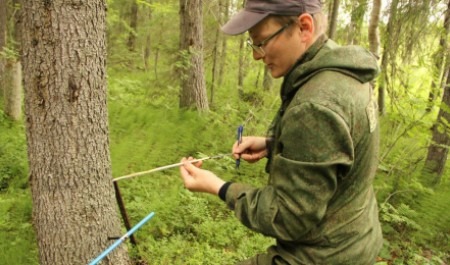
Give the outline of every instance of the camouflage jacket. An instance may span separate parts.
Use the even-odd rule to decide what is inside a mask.
[[[257,188],[238,183],[232,183],[226,192],[225,199],[228,206],[235,211],[236,216],[244,225],[253,230],[276,239],[276,245],[269,248],[265,260],[259,260],[258,264],[373,264],[382,244],[382,237],[378,216],[377,204],[372,185],[378,161],[379,137],[377,118],[377,108],[369,82],[378,74],[376,59],[367,51],[357,46],[342,47],[322,36],[313,44],[285,77],[281,90],[282,105],[269,130],[269,136],[273,139],[269,145],[270,153],[267,168],[269,175],[268,186]]]

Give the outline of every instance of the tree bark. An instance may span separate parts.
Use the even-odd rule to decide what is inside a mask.
[[[245,51],[245,39],[244,35],[241,35],[239,39],[239,47],[238,74],[238,85],[237,83],[238,93],[239,99],[243,99],[243,95],[244,93],[243,89],[245,73]]]
[[[217,27],[215,31],[215,35],[213,47],[213,55],[212,53],[213,58],[211,74],[211,78],[210,97],[209,104],[211,105],[213,104],[214,94],[218,77],[219,73],[219,69],[220,53],[220,45],[222,37],[219,26]],[[222,0],[219,0],[218,4],[220,9],[216,12],[220,14],[221,10],[222,2]],[[219,23],[222,24],[222,20],[220,19]],[[222,15],[218,16],[222,18]]]
[[[13,59],[6,63],[4,79],[4,97],[5,101],[4,112],[6,116],[12,120],[17,121],[21,119],[22,115],[22,103],[23,99],[22,86],[22,77],[21,66],[20,61]]]
[[[180,51],[182,51],[184,58],[182,58],[184,65],[181,70],[181,81],[180,108],[193,108],[202,111],[209,110],[204,73],[203,43],[202,8],[202,0],[180,0]]]
[[[328,35],[330,39],[333,39],[335,36],[337,25],[337,19],[338,17],[340,0],[334,0],[333,3],[333,4],[330,17],[329,18],[329,28]]]
[[[218,86],[221,86],[223,82],[223,79],[226,67],[227,43],[227,38],[223,37],[220,39],[222,40],[221,45],[221,50],[220,55],[221,53],[219,68],[218,73],[219,71],[218,78]],[[230,0],[224,0],[223,8],[222,9],[221,16],[223,17],[222,21],[228,21],[229,19]]]
[[[447,39],[450,33],[450,0],[449,0],[447,4],[447,9],[444,16],[444,20],[443,29],[440,37],[439,46],[433,57],[434,59],[434,73],[429,95],[428,99],[429,103],[426,110],[430,112],[433,106],[435,101],[438,96],[440,91],[443,86],[443,79],[447,76],[445,72],[446,67],[445,66],[449,61],[450,54],[448,51],[448,44]]]
[[[145,70],[148,71],[149,71],[149,60],[151,52],[151,44],[152,36],[150,30],[147,31],[147,32],[145,48],[144,49],[144,53],[143,57]],[[152,21],[152,10],[149,6],[148,8],[147,15],[148,20],[147,23],[151,23]],[[152,2],[148,3],[151,4],[151,3]]]
[[[353,45],[357,45],[360,43],[361,39],[361,30],[363,22],[367,7],[367,0],[359,0],[355,2],[357,3],[352,5],[351,20],[350,22],[347,43],[350,45],[355,44]]]
[[[4,112],[7,117],[14,121],[20,120],[22,116],[23,91],[22,86],[22,72],[20,60],[15,54],[11,54],[4,60],[3,79],[2,83],[4,99]],[[21,14],[21,10],[14,10],[13,12],[9,12],[14,15],[10,18],[14,23],[10,23],[6,28],[7,35],[12,36],[14,40],[10,46],[9,49],[15,52],[20,51],[20,45],[17,44],[21,38],[20,34],[21,22],[19,14]],[[11,5],[19,6],[20,4],[18,0],[14,0]]]
[[[399,0],[392,0],[390,7],[390,14],[389,19],[386,30],[385,40],[383,52],[381,62],[381,74],[380,83],[378,87],[378,104],[380,115],[384,115],[386,110],[385,107],[385,95],[386,87],[389,82],[389,76],[387,73],[387,68],[389,64],[390,54],[392,47],[391,43],[392,43],[394,24],[396,21],[397,12],[398,8],[398,4]]]
[[[448,111],[450,104],[450,73],[446,80],[446,84],[442,101],[442,107],[440,108],[437,120],[433,127],[432,140],[428,148],[428,152],[424,167],[424,172],[423,176],[427,179],[423,179],[423,182],[426,186],[433,187],[439,184],[441,180],[447,160],[450,142],[450,114]]]
[[[138,19],[138,6],[136,0],[133,0],[132,3],[130,17],[130,30],[127,44],[129,51],[135,51],[136,47],[135,48],[136,42],[137,29]]]
[[[33,222],[37,235],[40,265],[69,264],[87,264],[113,243],[107,238],[121,235],[122,231],[115,201],[111,170],[108,133],[108,121],[106,83],[106,63],[105,30],[106,0],[70,1],[59,0],[47,1],[30,0],[24,2],[24,23],[22,39],[25,94],[26,131],[33,210]],[[104,259],[103,264],[128,264],[129,260],[125,245],[121,245]]]
[[[5,46],[6,48],[7,38],[7,0],[0,0],[0,54],[3,50]],[[0,96],[2,96],[4,92],[4,88],[6,80],[5,79],[5,72],[6,60],[4,59],[0,56]]]
[[[368,30],[369,48],[372,53],[378,58],[379,58],[379,48],[380,44],[379,33],[379,24],[381,9],[381,0],[373,0],[373,4],[370,19]]]

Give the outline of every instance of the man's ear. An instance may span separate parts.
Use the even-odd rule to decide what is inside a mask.
[[[305,13],[299,16],[297,21],[298,25],[300,28],[302,41],[309,43],[313,41],[315,34],[315,30],[314,20],[311,14]]]

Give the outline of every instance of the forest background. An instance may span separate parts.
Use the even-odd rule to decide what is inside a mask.
[[[189,31],[183,28],[182,1],[166,0],[107,0],[107,67],[109,127],[112,173],[115,177],[177,162],[184,156],[202,157],[230,152],[238,126],[243,123],[245,135],[263,135],[280,103],[278,89],[282,80],[272,80],[261,62],[253,62],[250,51],[244,45],[247,36],[227,37],[219,33],[220,26],[242,5],[242,1],[226,0],[196,1],[202,30],[202,48],[192,55],[183,45],[183,34]],[[375,84],[380,107],[381,143],[380,163],[375,185],[385,240],[378,264],[448,264],[450,247],[450,197],[449,172],[446,164],[449,142],[449,50],[448,43],[450,1],[424,0],[326,0],[323,7],[329,16],[328,35],[340,44],[357,44],[369,49],[378,56],[382,73]],[[131,223],[135,224],[153,210],[156,216],[136,233],[137,245],[126,244],[136,264],[231,264],[265,250],[274,240],[251,232],[240,224],[219,198],[189,192],[184,189],[177,168],[120,182],[121,191]],[[21,7],[20,2],[0,0],[0,31],[5,37],[0,39],[2,92],[0,106],[0,247],[0,264],[39,264],[37,239],[33,225],[26,133],[21,86],[19,34],[16,28]],[[243,164],[237,171],[230,156],[223,159],[206,161],[204,166],[227,180],[247,182],[256,186],[265,184],[264,164]],[[204,92],[202,100],[185,101],[186,70],[192,70],[191,56],[203,57],[200,65],[195,64],[204,74],[199,90]]]

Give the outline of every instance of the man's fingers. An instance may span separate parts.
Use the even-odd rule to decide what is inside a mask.
[[[192,164],[196,167],[198,168],[202,168],[201,167],[203,163],[203,161],[198,161],[194,163],[190,163]]]

